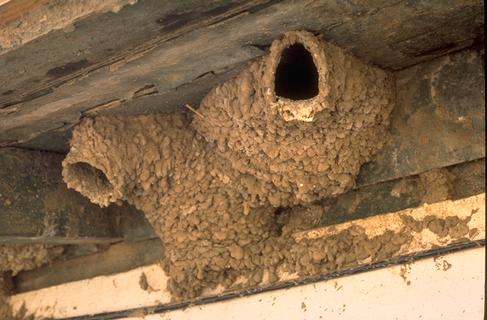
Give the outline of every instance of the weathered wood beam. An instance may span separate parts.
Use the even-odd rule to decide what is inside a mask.
[[[160,259],[163,254],[162,242],[158,239],[152,239],[150,240],[135,242],[123,242],[111,245],[107,250],[90,255],[77,257],[72,259],[56,262],[48,266],[29,271],[21,272],[14,280],[14,287],[17,292],[25,292],[68,282],[127,271],[139,267],[155,263]]]
[[[161,111],[198,100],[211,85],[201,86],[191,84],[202,76],[211,79],[223,75],[248,60],[263,54],[267,45],[284,31],[299,29],[311,30],[349,50],[362,59],[390,69],[400,69],[446,53],[470,46],[483,34],[483,3],[479,1],[447,3],[440,0],[412,3],[403,1],[394,2],[382,1],[365,4],[361,1],[287,1],[265,0],[243,1],[202,1],[164,2],[153,0],[141,0],[137,4],[123,8],[119,13],[93,16],[76,23],[73,32],[56,31],[0,57],[0,86],[3,90],[0,100],[0,144],[11,145],[27,141],[44,133],[67,129],[89,110],[109,110],[122,113],[137,104],[137,113]],[[159,103],[183,87],[189,88],[185,95],[177,95],[170,105]],[[35,147],[59,150],[66,147],[47,143]],[[140,96],[141,89],[151,87],[150,91],[143,91],[147,95]]]
[[[129,207],[120,207],[114,206],[107,209],[102,209],[75,191],[68,189],[62,180],[61,171],[61,162],[64,156],[58,154],[9,148],[2,148],[0,152],[0,243],[43,243],[66,244],[109,243],[132,238],[137,231],[138,226],[142,226],[146,235],[151,236],[151,229],[142,214]]]
[[[91,14],[103,13],[112,11],[116,12],[122,7],[134,2],[131,0],[108,0],[100,1],[96,0],[74,1],[23,0],[13,0],[1,5],[2,1],[0,1],[0,55],[24,44],[34,40],[39,37],[45,35],[54,30],[58,30],[70,27],[74,22]]]
[[[318,203],[323,209],[319,224],[325,226],[387,213],[420,206],[425,203],[434,203],[446,200],[455,200],[465,198],[485,192],[485,158],[438,169],[421,174],[383,182],[377,184],[365,186],[333,198],[324,199]]]
[[[363,166],[357,182],[358,186],[362,186],[420,173],[429,170],[485,157],[485,80],[483,56],[474,51],[466,50],[461,52],[449,55],[396,72],[396,105],[392,115],[389,141],[372,162]]]

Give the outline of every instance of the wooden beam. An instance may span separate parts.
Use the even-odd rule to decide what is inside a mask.
[[[159,239],[153,239],[139,242],[122,242],[111,245],[107,250],[86,256],[82,256],[67,260],[53,263],[48,266],[32,270],[19,273],[14,280],[14,285],[16,292],[24,292],[52,286],[83,279],[88,279],[97,276],[102,276],[114,274],[137,268],[143,266],[154,264],[163,254],[163,248]]]
[[[358,186],[363,186],[420,173],[436,168],[444,167],[485,157],[485,78],[482,55],[469,50],[449,55],[396,72],[396,105],[391,118],[390,138],[374,159],[362,167],[357,182]]]
[[[136,237],[138,228],[143,228],[145,235],[151,236],[150,226],[142,214],[129,207],[121,207],[113,206],[107,209],[102,209],[75,191],[68,189],[62,180],[61,171],[61,162],[64,156],[59,154],[10,148],[2,148],[0,152],[0,243],[42,243],[65,244],[108,243],[116,242],[124,239]]]
[[[321,281],[334,279],[337,288],[345,275],[355,277],[358,273],[401,263],[406,264],[396,269],[401,271],[394,275],[407,289],[422,282],[415,283],[414,277],[409,275],[413,262],[422,257],[435,256],[434,262],[438,262],[440,269],[445,266],[438,256],[455,250],[485,245],[485,193],[468,198],[452,201],[445,201],[413,209],[409,209],[385,215],[371,217],[357,221],[299,232],[291,235],[298,241],[338,234],[341,230],[360,225],[368,236],[379,235],[388,231],[399,232],[408,226],[407,218],[421,221],[426,218],[433,220],[454,217],[467,220],[466,225],[469,230],[460,241],[455,236],[436,234],[429,227],[415,231],[412,240],[402,245],[399,251],[390,258],[372,263],[363,261],[356,265],[333,272],[302,278],[295,274],[291,275],[282,274],[278,283],[270,286],[264,282],[257,287],[224,292],[221,288],[206,292],[198,299],[190,301],[172,301],[169,293],[166,288],[168,278],[159,263],[115,275],[74,282],[12,296],[11,303],[17,311],[24,303],[28,311],[42,310],[40,315],[47,317],[82,319],[90,319],[87,315],[97,314],[92,319],[108,319],[121,318],[150,313],[166,312],[170,310],[183,310],[192,305],[201,305],[197,308],[206,308],[203,304],[236,298],[257,293],[267,294],[272,291],[304,284],[305,286],[287,290],[302,290],[307,285],[311,287],[320,286]],[[350,285],[359,283],[354,280]],[[485,252],[482,247],[478,252]],[[48,305],[51,308],[41,308]],[[484,282],[476,280],[479,284]]]
[[[414,175],[370,185],[364,186],[338,196],[321,200],[318,204],[323,210],[320,221],[320,225],[330,225],[363,218],[420,206],[425,203],[434,203],[446,200],[455,200],[465,198],[485,192],[485,158],[442,168],[438,168],[418,175]]]
[[[0,85],[3,91],[0,96],[0,122],[1,144],[10,145],[26,142],[47,132],[65,131],[90,110],[100,110],[100,106],[112,106],[109,111],[115,113],[156,111],[161,112],[199,100],[212,84],[196,83],[202,77],[212,80],[221,77],[247,61],[263,54],[271,41],[287,30],[305,29],[313,31],[351,51],[360,58],[386,68],[397,70],[473,45],[483,32],[483,5],[481,1],[461,1],[453,4],[438,0],[412,4],[402,1],[393,3],[377,2],[365,4],[361,1],[279,1],[275,0],[231,1],[205,1],[161,2],[157,0],[145,0],[124,8],[117,14],[109,13],[88,18],[76,23],[73,32],[56,31],[51,33],[42,41],[36,41],[0,56]],[[141,97],[135,93],[149,85],[155,88],[149,95]],[[60,150],[63,146],[38,142],[36,147]],[[177,98],[169,104],[159,103],[176,94]],[[185,95],[177,94],[181,87],[188,88]]]
[[[133,2],[132,0],[110,0],[100,1],[96,0],[74,1],[23,0],[12,0],[0,7],[0,55],[32,41],[47,34],[52,31],[67,28],[72,28],[72,24],[89,15],[113,11],[114,12],[118,11],[122,7]]]

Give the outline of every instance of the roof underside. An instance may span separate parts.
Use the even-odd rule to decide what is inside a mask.
[[[439,56],[469,47],[483,46],[483,1],[366,1],[356,0],[310,1],[242,0],[176,1],[140,0],[136,1],[112,0],[109,7],[98,6],[71,8],[61,1],[13,0],[0,7],[0,26],[12,36],[0,40],[0,146],[21,146],[34,149],[67,152],[70,129],[84,117],[102,114],[135,114],[176,111],[186,104],[196,106],[212,86],[236,74],[248,61],[265,53],[271,41],[286,31],[303,29],[311,31],[347,50],[364,60],[390,70],[399,70]],[[40,27],[28,29],[33,19]]]

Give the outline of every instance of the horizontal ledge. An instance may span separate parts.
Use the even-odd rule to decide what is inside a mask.
[[[114,274],[154,263],[162,256],[163,252],[162,244],[159,239],[154,239],[138,242],[122,242],[111,245],[107,250],[86,256],[82,256],[63,261],[56,261],[47,266],[32,270],[20,272],[14,279],[14,290],[18,293],[35,290],[61,284],[99,276]]]
[[[431,309],[431,299],[454,299],[455,303],[449,305],[448,312],[458,314],[458,318],[464,317],[475,318],[483,313],[483,276],[485,249],[477,247],[463,247],[448,251],[434,251],[431,255],[407,257],[393,265],[380,265],[376,268],[356,271],[350,274],[342,274],[302,284],[298,289],[295,283],[289,283],[289,286],[263,291],[257,296],[218,296],[213,300],[207,299],[192,303],[132,310],[89,316],[67,318],[63,320],[146,319],[155,320],[171,318],[180,319],[227,319],[241,314],[242,310],[247,310],[247,315],[253,319],[277,319],[302,317],[315,319],[319,315],[333,317],[340,314],[354,318],[363,317],[363,312],[369,311],[368,306],[373,305],[380,307],[381,302],[389,307],[379,313],[384,318],[405,314],[405,318],[415,318],[420,315],[424,316],[428,313],[437,316],[439,311]],[[349,303],[353,299],[358,299],[363,303]],[[150,314],[140,318],[133,315]],[[429,299],[424,300],[423,294],[428,294]],[[406,304],[404,300],[415,300]],[[464,299],[455,299],[461,295]],[[402,308],[406,305],[414,308]],[[391,294],[391,288],[395,288]]]
[[[95,244],[107,244],[119,242],[125,239],[122,237],[78,237],[80,238],[72,237],[49,237],[27,236],[0,236],[0,244],[31,244],[40,243],[45,244],[68,245]]]
[[[198,300],[171,302],[171,296],[166,288],[168,278],[159,263],[110,276],[104,276],[68,283],[12,296],[12,305],[17,309],[25,303],[27,310],[39,310],[46,305],[55,306],[41,315],[59,318],[90,319],[81,317],[86,314],[98,314],[91,319],[114,319],[129,315],[129,311],[120,312],[120,310],[132,310],[145,307],[153,311],[161,312],[170,308],[182,308],[191,304],[211,302],[216,299],[229,298],[271,290],[293,285],[337,277],[382,267],[393,264],[467,248],[485,245],[485,193],[467,198],[453,201],[449,200],[413,209],[408,209],[386,215],[376,216],[360,220],[359,223],[368,235],[379,234],[385,230],[397,231],[404,227],[404,216],[419,220],[429,216],[439,219],[454,217],[468,220],[466,224],[471,231],[459,239],[438,235],[427,228],[417,232],[412,231],[413,237],[412,241],[402,245],[400,251],[385,259],[378,261],[360,261],[356,265],[346,266],[341,269],[305,277],[282,274],[278,283],[273,284],[263,283],[256,287],[248,287],[240,290],[230,291],[218,290],[204,293]],[[293,235],[299,238],[309,237],[313,238],[336,234],[347,227],[350,223],[309,230]],[[147,284],[144,288],[139,281],[143,275]],[[73,296],[71,292],[80,292],[83,298],[79,295]],[[110,303],[102,303],[109,298]],[[121,286],[129,289],[119,290]],[[101,303],[95,303],[93,299]]]

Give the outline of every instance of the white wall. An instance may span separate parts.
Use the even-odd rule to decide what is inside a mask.
[[[485,247],[448,254],[440,258],[430,258],[417,261],[410,265],[400,265],[354,275],[338,279],[275,291],[199,306],[190,307],[184,310],[171,311],[161,315],[129,318],[131,320],[139,319],[152,320],[185,320],[196,319],[200,320],[241,319],[265,320],[304,319],[352,319],[369,320],[410,319],[446,319],[457,320],[461,319],[476,320],[484,319]]]

